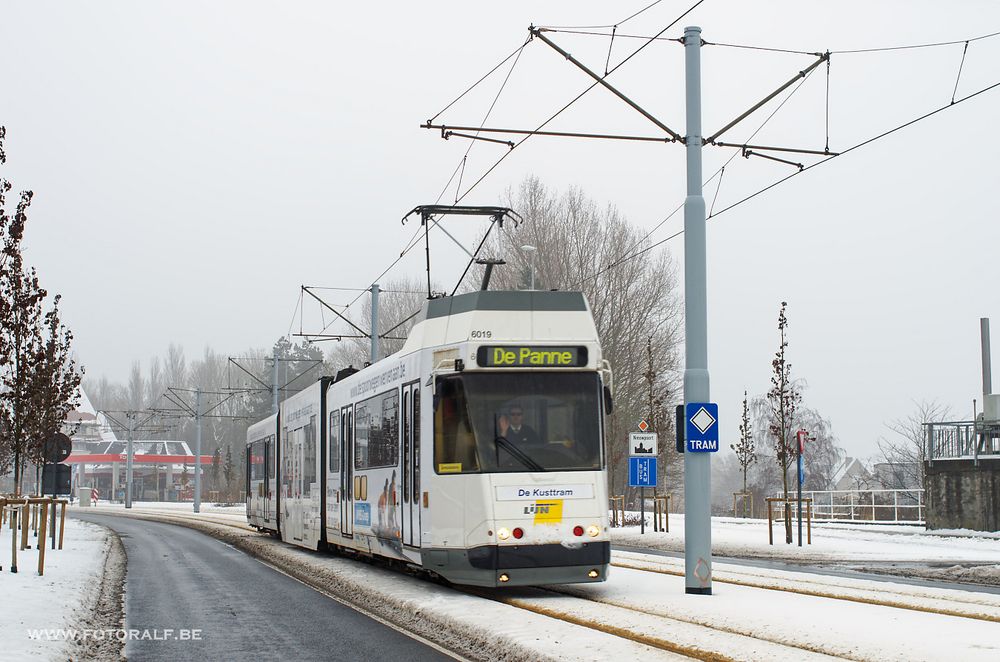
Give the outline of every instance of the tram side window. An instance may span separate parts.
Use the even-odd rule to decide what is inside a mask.
[[[341,439],[340,441],[340,412],[339,409],[330,414],[329,427],[329,447],[328,451],[329,463],[329,473],[334,474],[339,473],[340,469]]]
[[[316,482],[317,477],[316,462],[317,455],[316,430],[316,416],[311,416],[309,422],[302,431],[304,434],[304,456],[303,479],[303,497],[308,497],[311,492],[311,485]]]
[[[264,480],[264,441],[260,440],[252,443],[250,447],[250,480],[255,481]]]
[[[292,488],[293,476],[292,467],[293,441],[287,426],[282,431],[283,447],[283,461],[282,482],[285,487],[285,492],[288,496],[292,496]]]
[[[268,479],[274,479],[276,467],[275,456],[276,442],[274,434],[267,439],[267,452],[268,454],[267,461]]]
[[[440,381],[438,385],[438,402],[435,411],[434,452],[436,473],[462,473],[479,471],[479,462],[476,439],[469,417],[465,390],[462,380],[451,379]]]
[[[360,402],[355,409],[355,469],[362,469],[394,466],[398,465],[399,449],[399,390],[393,390]]]

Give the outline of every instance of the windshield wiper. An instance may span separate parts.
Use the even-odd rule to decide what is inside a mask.
[[[522,450],[515,445],[503,436],[496,436],[497,448],[501,446],[506,450],[514,457],[527,467],[533,471],[547,471],[539,464]]]

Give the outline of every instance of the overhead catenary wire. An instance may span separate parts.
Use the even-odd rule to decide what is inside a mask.
[[[702,4],[706,0],[698,0],[652,38],[648,40],[608,71],[605,77],[609,75],[626,63],[664,33]],[[444,108],[428,120],[428,124],[445,112],[488,77],[524,49],[524,43],[512,52]],[[517,148],[534,135],[529,134],[517,142],[495,162],[468,188],[454,199],[456,205],[473,190]],[[419,228],[404,249],[373,282],[376,282],[398,264],[401,259],[418,244]],[[535,131],[539,131],[600,83],[594,82],[536,128]],[[436,202],[438,202],[463,164],[461,161]],[[654,3],[619,22],[619,25],[640,14],[658,3]],[[348,305],[349,309],[364,295],[362,291]]]
[[[646,6],[614,24],[606,25],[576,26],[543,26],[550,29],[558,29],[562,30],[567,29],[592,29],[613,28],[621,25],[637,17],[662,2],[664,0],[656,0]]]
[[[506,152],[491,166],[463,193],[462,198],[466,196],[474,189],[513,152],[531,138],[534,133],[541,130],[569,108],[590,91],[600,84],[600,80],[606,78],[646,48],[655,38],[659,37],[675,25],[706,0],[699,0],[675,19],[652,38],[648,40],[608,71],[608,74],[591,84],[558,110],[538,125],[534,131],[515,143],[514,147]]]
[[[880,47],[859,49],[841,50],[829,51],[834,54],[856,54],[894,51],[937,47],[961,44],[967,42],[974,42],[1000,36],[1000,31],[990,33],[966,39],[906,45],[887,47]]]
[[[966,41],[963,49],[962,56],[951,99],[951,102],[954,103],[956,95],[968,49],[969,41]]]
[[[751,140],[759,134],[765,127],[790,100],[811,76],[812,72],[808,72],[791,90],[785,97],[751,134],[747,140]],[[661,220],[627,250],[626,254],[634,250],[674,216],[684,207],[682,201],[665,217]],[[737,148],[730,157],[709,177],[702,183],[705,187],[718,176],[720,180],[716,192],[716,198],[721,188],[721,178],[726,168],[742,152]],[[587,276],[574,285],[577,286],[606,271],[606,269],[602,269],[591,276]],[[713,209],[716,201],[713,198]]]
[[[994,89],[1000,87],[1000,80],[977,91],[946,105],[942,106],[865,140],[857,143],[837,154],[833,154],[786,176],[731,204],[710,216],[705,220],[710,220],[747,202],[793,178],[828,162],[868,145],[939,113]],[[685,230],[681,229],[665,238],[647,246],[636,252],[618,258],[601,269],[578,282],[577,286],[604,273],[632,259],[638,258],[652,250],[683,234]]]

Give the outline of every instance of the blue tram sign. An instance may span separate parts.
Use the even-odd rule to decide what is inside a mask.
[[[685,413],[685,436],[687,452],[717,452],[719,447],[718,405],[714,403],[700,403],[694,402],[686,404]]]
[[[656,487],[657,483],[657,457],[643,457],[629,456],[629,487]]]

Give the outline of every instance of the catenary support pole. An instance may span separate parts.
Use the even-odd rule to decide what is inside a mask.
[[[195,411],[196,431],[195,454],[195,485],[193,505],[193,513],[200,513],[201,497],[201,480],[202,468],[201,464],[202,446],[202,423],[201,392],[200,387],[196,389],[195,400]]]
[[[375,283],[371,285],[371,324],[370,363],[373,364],[379,360],[379,348],[378,325],[379,310],[378,306],[379,302],[379,284]]]
[[[686,116],[687,194],[684,205],[685,319],[685,349],[684,402],[710,402],[710,389],[707,354],[707,277],[706,254],[706,211],[702,188],[702,158],[703,142],[701,122],[700,52],[702,43],[700,27],[685,27],[684,39],[686,72]],[[710,497],[710,453],[685,452],[684,457],[685,513],[685,591],[690,594],[711,594],[712,578]]]
[[[279,391],[278,376],[279,350],[277,346],[274,347],[272,361],[273,364],[272,369],[272,415],[278,414],[278,395]]]
[[[126,412],[126,419],[128,422],[127,437],[126,460],[126,483],[125,508],[130,509],[132,506],[133,484],[133,460],[134,456],[133,439],[133,428],[134,412]]]

